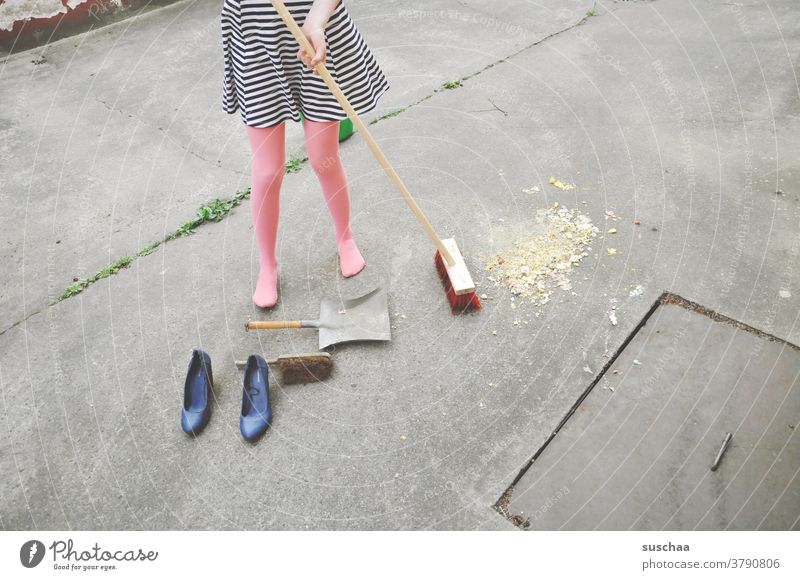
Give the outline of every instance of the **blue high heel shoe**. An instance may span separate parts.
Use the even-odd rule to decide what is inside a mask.
[[[248,359],[244,375],[244,379],[242,409],[240,419],[240,430],[244,438],[249,441],[255,440],[265,432],[272,417],[269,400],[268,375],[268,366],[265,360],[260,355],[251,355]]]
[[[210,417],[210,395],[213,384],[211,361],[209,355],[202,350],[194,349],[192,354],[187,373],[184,391],[184,399],[181,420],[181,425],[184,431],[189,434],[199,434],[206,425]]]

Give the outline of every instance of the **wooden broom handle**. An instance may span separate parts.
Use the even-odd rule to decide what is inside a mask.
[[[455,260],[436,233],[433,227],[413,198],[399,176],[383,153],[363,122],[348,101],[327,69],[324,62],[319,62],[314,69],[321,77],[367,143],[373,154],[402,195],[407,204],[438,249],[448,266],[454,266]],[[297,41],[310,57],[314,56],[315,50],[281,0],[271,0],[278,13]]]

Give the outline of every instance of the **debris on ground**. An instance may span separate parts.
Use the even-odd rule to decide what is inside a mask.
[[[637,297],[642,295],[644,291],[642,285],[637,285],[636,287],[632,289],[629,293],[629,297]]]
[[[615,248],[607,248],[607,254],[610,256],[616,255],[618,252],[619,251]]]
[[[546,304],[557,289],[572,291],[570,276],[573,271],[588,254],[586,248],[599,231],[588,216],[563,207],[553,207],[537,211],[536,222],[545,226],[545,232],[527,236],[516,241],[510,251],[491,256],[488,261],[489,281],[508,287],[514,295],[524,298],[540,306]]]
[[[619,216],[617,216],[613,210],[606,210],[605,212],[606,220],[611,219],[615,221],[620,220]]]
[[[606,232],[609,234],[615,234],[617,233],[617,229],[615,228],[611,228]]]
[[[786,289],[781,289],[779,292],[779,296],[782,298],[786,299],[791,298],[792,295],[790,291]]]
[[[552,176],[549,180],[550,184],[562,190],[571,190],[575,188],[574,184],[573,184],[559,180]]]
[[[522,192],[531,195],[534,193],[538,193],[540,190],[538,186],[533,186],[529,188],[524,188],[523,187]]]
[[[634,359],[633,362],[633,364],[639,366],[643,364],[638,360],[638,359]]]
[[[607,314],[610,321],[613,326],[616,326],[618,323],[616,312],[616,299],[611,298],[611,302],[610,309]]]

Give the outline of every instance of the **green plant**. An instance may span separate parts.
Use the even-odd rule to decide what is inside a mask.
[[[192,234],[197,224],[197,220],[191,220],[181,225],[178,229],[171,233],[165,236],[164,241],[167,242],[173,240],[177,238],[186,236]]]
[[[404,112],[407,109],[403,107],[401,108],[395,109],[383,115],[371,120],[368,125],[373,125],[381,121],[395,117]]]
[[[150,254],[163,244],[174,239],[192,234],[201,225],[208,222],[218,222],[250,195],[250,188],[237,192],[234,196],[227,198],[217,198],[202,205],[197,209],[195,218],[182,224],[178,229],[165,236],[162,240],[152,243],[138,251],[134,257],[125,256],[106,266],[94,275],[80,280],[67,287],[54,302],[58,302],[78,294],[94,283],[111,275],[126,267],[136,258],[146,256]]]
[[[244,198],[249,194],[249,189],[245,192],[239,192],[231,198],[219,198],[215,199],[210,202],[199,207],[196,213],[198,218],[195,221],[197,225],[210,221],[219,221],[225,217],[232,209],[239,205]]]
[[[457,81],[452,81],[446,82],[441,86],[445,89],[454,89],[459,88],[463,86],[461,81],[459,80],[455,80]]]
[[[306,156],[292,155],[286,164],[286,171],[288,174],[299,172],[308,160]]]
[[[137,252],[137,257],[143,257],[148,255],[155,251],[161,244],[160,240],[149,245]]]
[[[82,279],[67,287],[59,296],[55,302],[60,301],[80,293],[86,288],[99,280],[106,278],[122,269],[126,267],[135,259],[129,256],[125,256],[106,266],[92,276],[87,278]]]

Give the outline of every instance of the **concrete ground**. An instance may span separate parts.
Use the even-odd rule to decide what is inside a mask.
[[[564,426],[515,485],[506,511],[519,517],[529,529],[568,529],[787,530],[800,528],[800,486],[796,482],[800,457],[800,447],[793,432],[800,412],[800,349],[736,325],[669,301],[658,307],[610,366]],[[732,435],[725,451],[718,455],[728,432]]]
[[[274,312],[260,312],[250,301],[257,264],[247,204],[193,234],[169,242],[79,294],[52,305],[64,288],[172,233],[209,199],[231,196],[248,185],[248,147],[240,119],[220,110],[221,66],[217,2],[186,1],[30,52],[14,54],[0,64],[0,255],[7,274],[0,283],[0,433],[0,525],[5,529],[516,529],[492,507],[665,290],[791,343],[799,344],[800,94],[796,72],[800,50],[800,22],[793,0],[726,2],[693,0],[497,2],[435,0],[400,3],[352,1],[349,8],[393,85],[370,119],[406,106],[405,111],[372,127],[375,136],[441,234],[455,236],[485,300],[480,315],[451,316],[433,268],[431,245],[358,136],[342,147],[352,189],[353,226],[369,265],[361,275],[344,281],[338,274],[332,227],[313,172],[307,167],[285,178],[281,214],[281,300]],[[262,441],[250,446],[237,433],[242,379],[233,362],[257,351],[268,357],[315,350],[314,332],[244,333],[246,320],[310,317],[324,295],[353,296],[378,284],[388,286],[395,333],[391,344],[339,347],[333,377],[322,385],[272,386],[274,423]],[[506,249],[538,209],[556,202],[587,214],[602,230],[572,284],[541,309],[511,301],[509,292],[488,280],[485,259]],[[191,348],[207,349],[214,363],[215,398],[211,423],[198,439],[187,438],[178,427],[184,375]],[[300,133],[291,127],[288,153],[302,152]],[[552,176],[577,184],[566,192],[547,184]],[[442,83],[460,79],[462,87],[442,91]],[[608,321],[613,305],[619,324]]]

